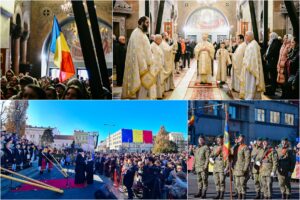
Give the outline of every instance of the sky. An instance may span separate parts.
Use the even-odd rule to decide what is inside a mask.
[[[117,100],[113,101],[48,101],[42,101],[30,100],[27,112],[27,125],[49,127],[56,127],[62,135],[73,135],[74,130],[93,131],[99,131],[99,142],[107,137],[109,132],[113,133],[122,128],[145,130],[152,130],[155,136],[163,124],[168,132],[179,132],[183,133],[185,139],[187,139],[187,101],[121,101]]]

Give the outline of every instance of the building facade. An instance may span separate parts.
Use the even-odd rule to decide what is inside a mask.
[[[30,126],[26,126],[25,131],[25,135],[24,135],[26,139],[32,142],[36,145],[41,145],[41,138],[43,134],[46,129],[52,129],[53,135],[54,137],[60,135],[60,133],[58,129],[57,128],[47,127],[42,127]]]
[[[266,137],[274,141],[278,141],[283,137],[288,137],[290,141],[295,142],[295,139],[299,133],[299,108],[298,110],[299,103],[283,101],[189,101],[189,118],[194,114],[195,119],[193,124],[189,126],[189,137],[188,139],[190,144],[197,144],[197,138],[201,135],[210,136],[214,137],[220,134],[224,134],[225,115],[223,103],[228,104],[228,109],[229,119],[228,123],[230,135],[232,139],[240,134],[245,134],[247,143],[254,140],[258,137]]]
[[[184,151],[186,148],[184,139],[183,134],[183,133],[174,132],[170,132],[169,134],[168,132],[169,140],[174,142],[174,144],[175,142],[178,148],[178,151]]]
[[[84,149],[85,150],[92,151],[98,142],[97,140],[98,140],[99,133],[97,132],[86,132],[82,130],[74,130],[74,134],[75,145]]]
[[[58,150],[62,150],[66,148],[70,148],[72,143],[74,140],[74,136],[66,135],[55,135],[54,138],[54,143],[52,143],[51,147],[54,148],[56,148]]]

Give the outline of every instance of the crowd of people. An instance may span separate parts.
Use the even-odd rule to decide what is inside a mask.
[[[148,17],[141,17],[138,22],[138,26],[132,33],[126,47],[125,37],[120,35],[119,42],[115,42],[116,49],[114,66],[117,72],[117,86],[122,86],[122,99],[163,99],[166,92],[174,90],[174,74],[178,73],[186,66],[190,67],[190,59],[194,57],[197,62],[197,81],[201,84],[212,84],[214,59],[217,61],[218,68],[216,76],[216,80],[220,88],[226,83],[228,76],[231,76],[232,82],[230,90],[239,93],[239,98],[249,100],[262,98],[262,93],[269,96],[275,96],[276,89],[281,89],[281,99],[299,99],[299,42],[298,38],[288,34],[281,39],[275,32],[270,33],[268,44],[268,48],[263,48],[262,43],[255,40],[253,31],[249,31],[242,35],[212,44],[207,33],[202,34],[202,38],[197,44],[193,41],[179,37],[175,33],[172,37],[166,32],[155,35],[147,36],[149,25],[149,21]]]
[[[75,78],[70,79],[63,83],[60,83],[58,78],[44,77],[38,79],[31,76],[27,73],[25,74],[21,73],[16,76],[10,68],[1,79],[1,99],[5,100],[6,99],[12,100],[17,99],[50,99],[54,100],[61,99],[91,99],[91,93],[89,84],[89,80],[85,80],[81,77]]]
[[[12,170],[13,171],[18,171],[27,168],[31,167],[33,162],[37,159],[38,154],[37,150],[37,146],[35,145],[31,142],[29,140],[20,138],[19,136],[13,133],[1,132],[1,167]]]
[[[215,199],[223,199],[225,191],[225,181],[230,169],[233,177],[234,196],[240,199],[246,199],[247,190],[249,186],[248,187],[247,183],[251,177],[253,180],[256,194],[255,199],[271,199],[272,195],[273,177],[277,177],[280,189],[282,195],[282,199],[287,199],[291,198],[291,176],[294,171],[296,160],[299,160],[299,144],[293,148],[287,138],[282,138],[281,143],[277,145],[271,145],[269,138],[259,138],[248,145],[245,144],[245,136],[241,135],[235,139],[233,144],[229,152],[229,159],[224,160],[225,154],[223,147],[223,135],[218,135],[215,142],[210,138],[210,143],[205,136],[200,136],[198,140],[199,146],[197,147],[190,145],[189,150],[189,155],[188,168],[190,172],[194,171],[196,173],[198,182],[198,193],[194,196],[197,198],[199,197],[206,198],[206,193],[208,186],[208,178],[209,174],[208,167],[210,163],[213,167],[213,173],[216,190],[216,194]]]
[[[107,154],[95,153],[95,172],[110,178],[115,184],[115,186],[120,187],[123,192],[127,191],[129,199],[135,198],[152,199],[165,199],[169,198],[178,199],[185,199],[187,194],[186,158],[184,153],[174,154],[162,154],[140,153],[127,153],[123,154],[113,153]]]

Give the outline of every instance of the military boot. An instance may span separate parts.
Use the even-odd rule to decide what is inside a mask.
[[[206,199],[206,190],[204,190],[203,195],[202,193],[201,199]]]
[[[245,194],[241,194],[241,198],[242,200],[246,199],[246,195]]]
[[[221,191],[219,199],[224,199],[224,191]]]
[[[257,192],[255,198],[256,199],[260,199],[260,192]]]
[[[202,190],[200,188],[198,192],[195,196],[194,194],[194,197],[197,198],[201,197],[202,193]]]
[[[238,199],[240,200],[241,198],[241,194],[239,192],[238,194]]]
[[[219,199],[220,197],[220,191],[217,191],[217,196],[214,197],[214,199]]]

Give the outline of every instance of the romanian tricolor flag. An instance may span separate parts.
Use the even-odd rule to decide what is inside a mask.
[[[55,54],[54,55],[54,64],[58,67],[60,68],[60,73],[59,78],[60,82],[63,82],[68,79],[75,75],[75,70],[71,55],[70,50],[67,43],[65,38],[58,23],[56,16],[54,16],[53,22],[52,33],[52,37],[50,47],[50,51]]]
[[[194,124],[195,118],[193,114],[190,119],[188,121],[188,126],[190,126]]]
[[[228,158],[230,154],[230,138],[229,134],[228,121],[228,115],[227,108],[225,108],[225,124],[224,137],[223,152],[223,157],[225,162]]]

